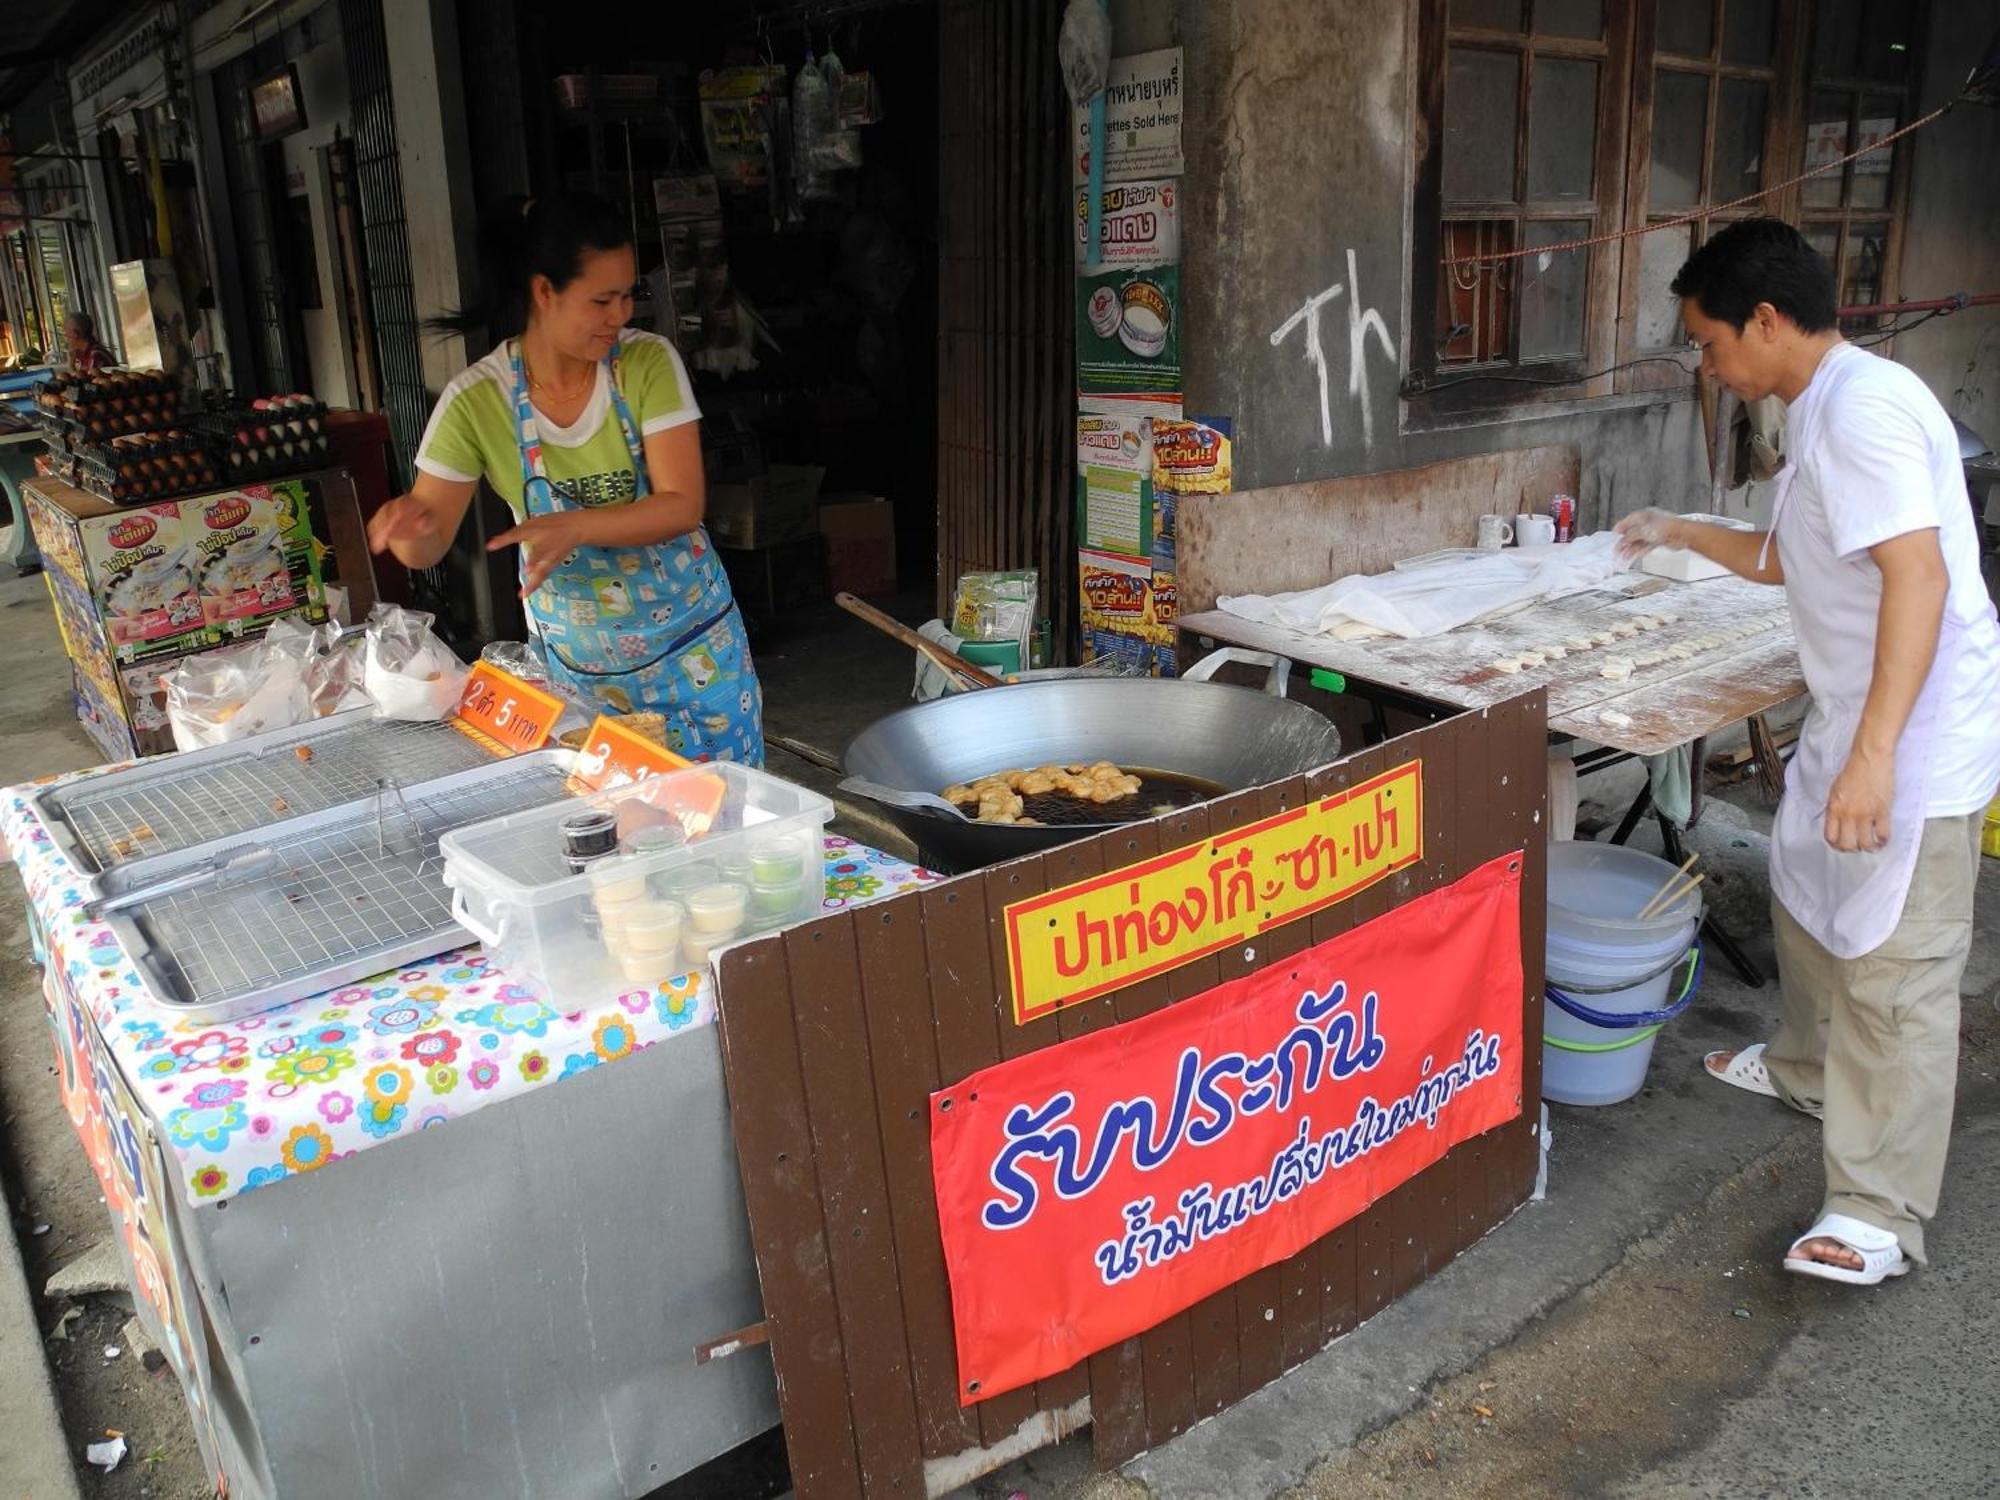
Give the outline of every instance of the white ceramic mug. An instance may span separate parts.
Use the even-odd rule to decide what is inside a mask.
[[[1477,545],[1480,550],[1490,551],[1502,549],[1514,540],[1514,527],[1500,514],[1484,514],[1477,519]]]
[[[1552,545],[1555,539],[1556,523],[1552,516],[1530,513],[1523,513],[1516,516],[1514,523],[1514,531],[1519,544],[1525,546]]]

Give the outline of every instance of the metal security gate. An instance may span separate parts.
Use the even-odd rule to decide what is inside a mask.
[[[1073,268],[1066,146],[1069,113],[1056,54],[1061,0],[945,0],[940,27],[941,92],[938,479],[938,599],[943,612],[956,578],[967,569],[1035,567],[1059,656],[1067,660],[1076,636],[1074,485]]]
[[[420,349],[420,319],[416,304],[381,0],[339,0],[354,141],[354,171],[363,228],[365,262],[377,354],[380,362],[383,406],[389,420],[397,472],[390,477],[396,489],[407,486],[431,402],[423,376]]]

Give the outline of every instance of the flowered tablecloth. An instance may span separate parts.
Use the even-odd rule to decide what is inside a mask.
[[[107,926],[82,917],[87,882],[56,848],[28,798],[32,788],[0,792],[0,832],[22,877],[47,945],[47,961],[88,1008],[118,1069],[152,1122],[163,1147],[178,1159],[191,1202],[212,1203],[297,1173],[314,1171],[378,1143],[440,1125],[490,1105],[624,1058],[678,1032],[714,1022],[713,984],[706,970],[626,993],[603,1008],[560,1015],[471,947],[231,1023],[180,1021],[148,999],[141,978]],[[939,878],[877,850],[832,835],[825,839],[825,909],[836,910],[893,895]]]

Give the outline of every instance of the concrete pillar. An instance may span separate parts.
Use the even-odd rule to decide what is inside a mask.
[[[454,0],[401,0],[383,6],[415,302],[420,317],[461,306],[469,288],[476,262],[476,205],[472,202],[470,157],[466,135]],[[421,346],[425,383],[436,393],[468,363],[463,338],[424,338]]]

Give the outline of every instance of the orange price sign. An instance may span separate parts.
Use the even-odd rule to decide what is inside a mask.
[[[600,715],[591,726],[574,773],[580,783],[592,791],[633,782],[688,767],[690,762],[628,728],[614,715]]]
[[[548,692],[481,661],[473,667],[462,694],[456,717],[461,726],[500,745],[510,753],[526,753],[540,748],[549,738],[562,712],[562,701]]]

